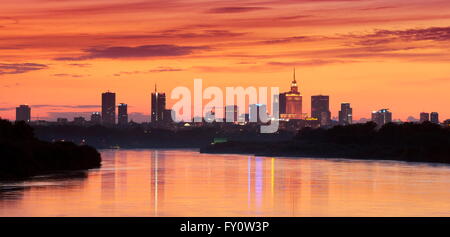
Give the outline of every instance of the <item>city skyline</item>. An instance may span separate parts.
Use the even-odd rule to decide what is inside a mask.
[[[172,2],[135,0],[127,3],[118,0],[66,1],[22,0],[20,4],[11,0],[4,0],[0,12],[0,52],[2,56],[0,63],[0,117],[14,120],[15,107],[21,104],[28,104],[33,107],[33,118],[71,117],[75,114],[98,112],[97,94],[109,90],[118,93],[121,100],[129,104],[130,118],[144,113],[147,117],[150,101],[146,97],[155,83],[167,93],[177,85],[191,87],[192,78],[203,78],[206,86],[256,86],[281,86],[280,91],[289,91],[289,84],[283,83],[291,74],[290,69],[295,66],[298,70],[297,76],[303,97],[303,111],[310,111],[310,96],[318,94],[331,95],[330,112],[337,117],[341,102],[351,102],[354,109],[353,119],[370,118],[370,111],[382,108],[391,108],[394,118],[405,120],[410,116],[418,117],[417,111],[438,111],[442,119],[450,117],[448,89],[450,85],[449,50],[450,16],[441,13],[450,10],[450,2],[443,0],[420,1],[382,0],[345,1],[341,0],[313,1],[309,0],[287,1],[214,1],[197,0]],[[167,107],[171,107],[171,101],[167,99]]]
[[[374,121],[380,126],[390,122],[421,122],[430,121],[433,123],[440,123],[439,112],[419,112],[419,118],[410,116],[405,120],[401,120],[393,119],[392,113],[389,109],[371,110],[371,118],[362,118],[359,120],[353,120],[353,109],[350,103],[343,101],[336,117],[329,110],[330,95],[311,95],[311,113],[302,113],[302,97],[296,82],[294,67],[293,80],[289,91],[279,93],[279,98],[277,101],[275,95],[269,103],[278,103],[279,107],[279,120],[302,120],[315,119],[319,121],[320,126],[328,127],[336,125],[348,125],[354,123],[364,123],[368,121]],[[151,104],[149,116],[150,120],[140,121],[129,120],[128,104],[122,103],[116,104],[116,93],[108,91],[101,94],[102,104],[99,106],[103,112],[89,112],[91,124],[116,125],[123,126],[131,122],[168,122],[172,121],[172,116],[179,116],[176,112],[171,109],[166,108],[166,97],[165,92],[158,92],[156,83],[155,85],[154,92],[151,93]],[[259,110],[262,106],[265,115],[273,116],[272,112],[268,112],[268,104],[246,104],[247,110],[240,109],[236,104],[232,105],[223,104],[223,117],[218,116],[218,118],[223,118],[223,123],[227,117],[233,118],[233,122],[241,121],[254,121],[261,122],[259,115]],[[29,105],[20,105],[15,108],[16,112],[15,121],[32,121],[31,108]],[[202,119],[206,122],[216,117],[215,108],[209,112],[203,114]],[[80,124],[81,119],[83,124],[88,116],[74,114],[73,118],[73,122]],[[68,118],[64,117],[57,117],[56,122],[63,124],[68,123]],[[300,98],[294,102],[289,103],[286,99],[288,95]],[[253,109],[256,113],[257,119],[250,119]],[[288,108],[293,106],[301,108],[298,110]],[[190,122],[195,122],[195,116],[192,116]],[[301,118],[296,118],[295,115],[301,115]],[[39,119],[35,121],[43,121]]]

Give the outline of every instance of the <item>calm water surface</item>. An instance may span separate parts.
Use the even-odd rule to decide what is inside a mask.
[[[25,182],[0,182],[0,216],[450,216],[450,166],[384,161],[380,162],[370,161],[309,159],[270,158],[239,155],[200,154],[192,150],[102,150],[103,164],[102,169],[92,170],[87,172],[37,177]]]

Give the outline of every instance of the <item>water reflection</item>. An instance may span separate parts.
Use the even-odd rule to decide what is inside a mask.
[[[200,154],[196,151],[184,150],[103,150],[102,154],[103,160],[102,168],[85,173],[44,176],[21,182],[0,182],[0,216],[450,216],[450,166],[442,165],[432,165],[385,161],[381,162],[341,160],[297,159],[235,155]]]

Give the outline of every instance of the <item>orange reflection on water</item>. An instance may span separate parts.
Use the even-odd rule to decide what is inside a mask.
[[[102,169],[89,171],[86,178],[55,179],[46,177],[20,183],[0,183],[2,189],[18,189],[0,193],[0,216],[450,216],[450,167],[443,165],[436,166],[396,162],[384,162],[341,160],[272,158],[237,155],[202,154],[189,150],[102,150],[103,164]]]

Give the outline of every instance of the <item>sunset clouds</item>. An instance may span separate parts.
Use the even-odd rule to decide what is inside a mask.
[[[443,92],[443,88],[450,88],[449,80],[438,80],[450,75],[450,2],[446,0],[279,0],[275,1],[235,0],[224,1],[212,0],[135,0],[131,1],[111,0],[67,0],[63,1],[43,0],[3,0],[0,13],[0,80],[2,91],[0,99],[8,108],[22,103],[39,104],[52,104],[60,100],[69,105],[98,103],[98,96],[102,91],[112,90],[118,93],[120,101],[135,105],[131,112],[149,114],[148,94],[157,82],[159,88],[168,92],[177,85],[190,83],[193,78],[202,77],[212,85],[223,86],[228,85],[279,86],[288,88],[292,67],[298,67],[301,91],[307,98],[315,93],[328,93],[332,99],[332,113],[336,113],[341,101],[353,102],[356,117],[368,117],[370,111],[382,107],[391,107],[396,118],[405,118],[425,110],[433,109],[450,118],[450,110],[442,101],[450,101],[448,94]],[[420,83],[410,83],[406,89],[392,88],[393,81],[399,84],[415,81],[430,81],[426,88]],[[14,118],[13,113],[1,109],[0,117]],[[37,106],[35,111],[45,114],[45,108]],[[65,91],[67,95],[62,97],[59,91]],[[305,108],[309,106],[309,100],[305,99]],[[76,107],[64,108],[76,112]],[[19,86],[5,87],[19,82]],[[420,92],[421,100],[416,97]]]

